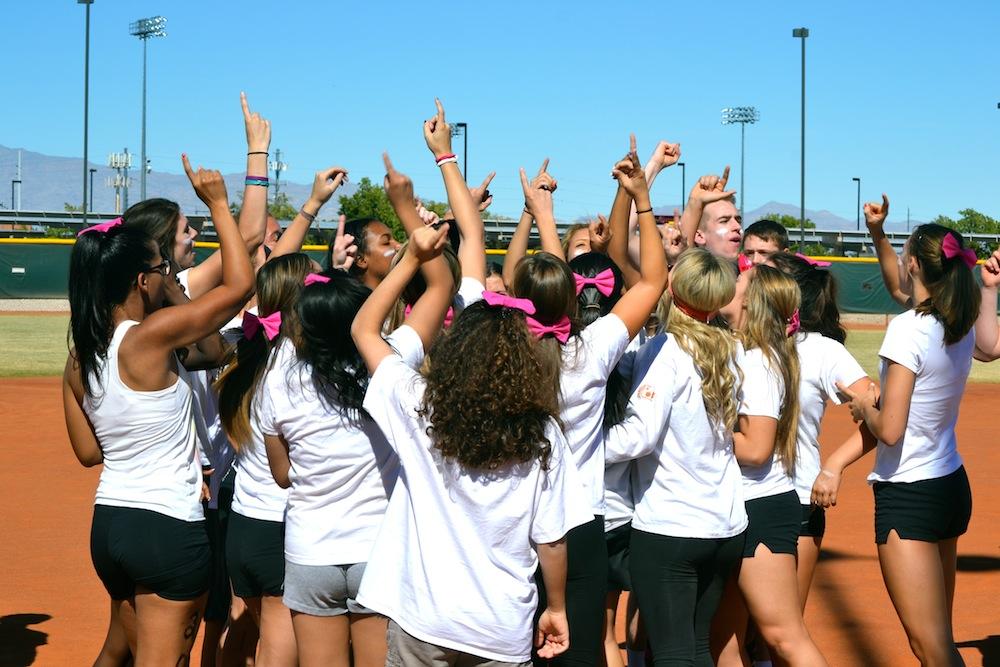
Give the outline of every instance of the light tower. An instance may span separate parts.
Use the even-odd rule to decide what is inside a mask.
[[[760,118],[758,110],[754,107],[749,106],[745,107],[735,107],[722,109],[722,125],[736,124],[740,124],[741,128],[741,151],[740,182],[740,214],[742,219],[743,214],[745,197],[744,181],[745,151],[745,127],[748,123],[752,124],[757,122]]]
[[[274,181],[274,202],[278,202],[278,196],[280,192],[280,176],[281,172],[287,170],[288,165],[281,160],[281,150],[276,148],[275,155],[275,160],[270,161],[269,168],[274,171],[275,176]]]
[[[143,72],[142,95],[141,157],[140,161],[141,169],[140,191],[141,201],[146,199],[146,167],[147,163],[146,152],[146,117],[147,63],[147,41],[153,37],[163,37],[167,35],[165,30],[166,20],[162,15],[138,20],[130,24],[130,34],[139,38],[143,44]]]

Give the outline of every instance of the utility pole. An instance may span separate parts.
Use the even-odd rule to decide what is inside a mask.
[[[275,159],[271,161],[269,166],[275,172],[274,183],[274,197],[273,201],[277,203],[280,190],[280,174],[287,169],[288,165],[281,161],[281,150],[276,148],[275,155]]]

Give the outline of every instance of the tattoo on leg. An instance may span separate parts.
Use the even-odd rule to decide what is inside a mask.
[[[185,640],[193,641],[194,638],[197,632],[200,620],[200,615],[198,611],[195,611],[192,615],[189,623],[184,631],[184,635]]]

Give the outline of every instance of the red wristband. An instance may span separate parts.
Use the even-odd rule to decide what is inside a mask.
[[[451,153],[448,153],[437,156],[435,159],[438,163],[439,161],[450,158],[455,158],[456,156],[455,154]]]

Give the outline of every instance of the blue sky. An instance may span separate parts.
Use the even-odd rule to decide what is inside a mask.
[[[568,219],[609,209],[614,190],[609,167],[626,151],[628,132],[636,131],[643,160],[659,138],[681,142],[689,188],[695,177],[733,164],[733,184],[739,183],[739,127],[720,125],[720,108],[752,104],[760,110],[761,123],[747,128],[746,210],[771,200],[799,203],[800,46],[790,30],[807,25],[807,207],[855,217],[855,176],[862,177],[864,200],[888,191],[893,204],[890,219],[905,219],[907,205],[917,221],[970,206],[1000,218],[995,162],[1000,151],[1000,56],[995,46],[1000,2],[968,2],[959,9],[938,2],[678,2],[446,3],[221,2],[96,0],[92,7],[90,157],[97,162],[126,145],[138,156],[140,139],[141,43],[127,33],[130,20],[165,14],[169,35],[149,43],[148,151],[156,170],[180,172],[179,152],[187,151],[194,162],[229,172],[242,170],[245,143],[237,94],[246,89],[253,107],[273,122],[272,151],[281,147],[291,181],[308,182],[317,168],[338,163],[350,168],[352,180],[382,177],[381,151],[387,149],[424,197],[443,199],[442,184],[420,134],[421,121],[433,112],[433,97],[442,97],[450,120],[469,123],[470,182],[496,169],[494,210],[515,216],[522,206],[517,166],[534,169],[545,155],[561,185],[556,195],[557,218]],[[83,6],[67,0],[5,4],[4,104],[0,105],[0,144],[55,155],[82,156]],[[665,172],[652,192],[655,206],[679,203],[680,169]]]

